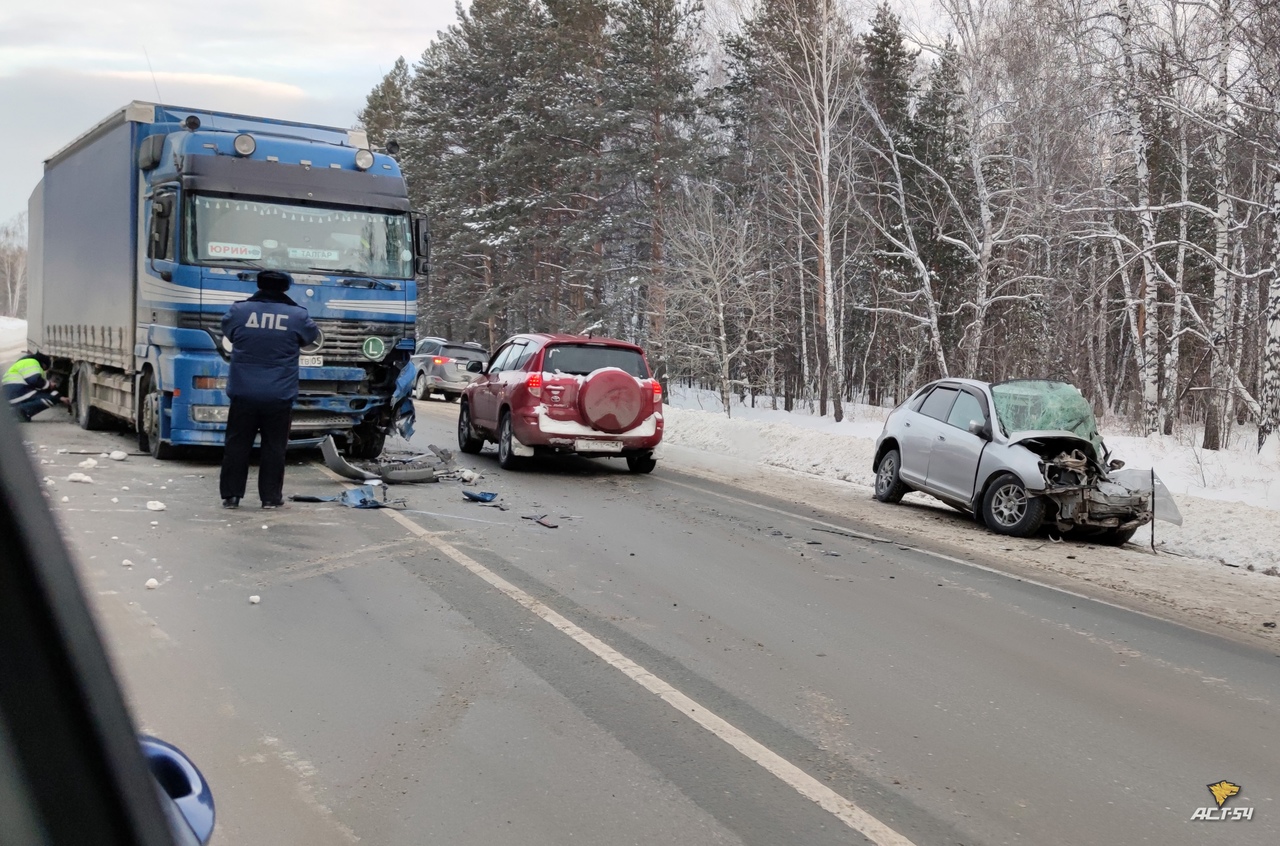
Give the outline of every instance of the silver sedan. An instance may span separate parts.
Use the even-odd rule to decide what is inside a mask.
[[[1030,536],[1050,522],[1059,530],[1118,545],[1128,541],[1137,529],[1157,516],[1180,524],[1175,505],[1153,473],[1120,470],[1124,463],[1112,460],[1099,434],[1092,408],[1076,387],[1066,383],[1040,380],[1018,380],[994,384],[965,379],[945,379],[925,385],[891,413],[878,440],[873,467],[876,473],[875,497],[882,502],[897,503],[908,491],[919,490],[978,517],[994,532],[1018,536]]]

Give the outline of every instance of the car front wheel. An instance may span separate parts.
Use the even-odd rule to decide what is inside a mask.
[[[1018,477],[1012,474],[1004,474],[996,479],[988,488],[982,499],[982,515],[985,523],[992,531],[1010,536],[1027,537],[1039,530],[1044,518],[1046,507],[1045,501],[1042,497],[1031,495]]]
[[[418,400],[425,400],[429,397],[429,392],[426,381],[425,376],[420,374],[416,379],[414,391],[414,398]]]
[[[900,479],[899,471],[901,462],[899,450],[887,451],[878,464],[875,482],[875,498],[881,502],[890,503],[898,503],[909,490],[908,486]]]

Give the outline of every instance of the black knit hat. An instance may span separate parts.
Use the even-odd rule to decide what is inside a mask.
[[[52,359],[48,355],[37,352],[29,352],[23,357],[34,359],[43,370],[48,370],[52,363]]]
[[[284,272],[276,270],[265,270],[258,273],[257,278],[257,285],[260,290],[283,293],[291,287],[293,281],[290,275]]]

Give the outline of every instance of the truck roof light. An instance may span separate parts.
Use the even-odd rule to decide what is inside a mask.
[[[251,134],[243,133],[236,136],[233,143],[234,151],[241,156],[250,156],[256,151],[256,141]]]
[[[364,171],[370,168],[374,163],[374,157],[372,152],[367,149],[361,149],[356,152],[355,157],[355,167],[359,170]]]
[[[189,115],[183,120],[183,125],[188,131],[193,132],[197,131],[201,127],[201,122],[198,116],[194,115]]]

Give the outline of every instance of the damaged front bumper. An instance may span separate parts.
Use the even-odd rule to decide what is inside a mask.
[[[1100,481],[1093,485],[1046,489],[1044,496],[1057,506],[1057,525],[1060,532],[1076,527],[1088,527],[1123,531],[1139,527],[1150,522],[1155,517],[1151,494],[1131,491],[1122,485],[1107,481]]]
[[[1114,469],[1108,473],[1078,450],[1062,453],[1052,460],[1040,463],[1047,483],[1043,495],[1056,506],[1057,528],[1061,531],[1079,527],[1123,531],[1134,529],[1158,519],[1181,526],[1182,518],[1170,493],[1153,471]]]

